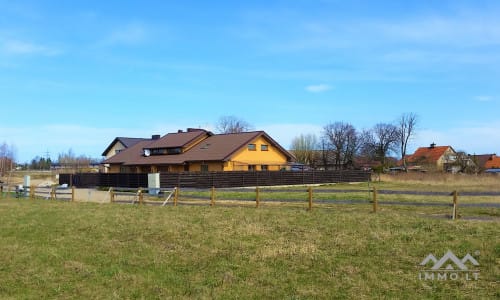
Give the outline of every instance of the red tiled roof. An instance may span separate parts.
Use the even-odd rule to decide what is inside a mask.
[[[487,169],[498,168],[500,168],[500,157],[496,156],[497,155],[492,155],[489,160],[485,163],[484,167]]]
[[[488,161],[492,156],[496,156],[493,154],[482,154],[480,155],[473,155],[472,157],[475,163],[481,168],[485,168],[485,166]]]
[[[407,157],[407,162],[411,162],[409,163],[416,162],[435,163],[444,155],[447,150],[451,148],[451,146],[435,146],[431,147],[421,147],[416,150],[415,153]]]

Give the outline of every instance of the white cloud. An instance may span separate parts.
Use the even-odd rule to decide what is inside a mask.
[[[4,53],[12,55],[29,55],[34,54],[38,55],[53,56],[61,54],[62,52],[61,50],[43,45],[33,43],[19,40],[5,40],[0,44],[0,48]]]
[[[402,42],[410,42],[455,45],[459,45],[462,47],[473,46],[496,45],[500,42],[500,23],[497,16],[494,12],[484,12],[457,14],[452,16],[436,15],[421,15],[414,18],[409,18],[399,21],[382,21],[371,24],[362,23],[362,27],[368,26],[372,29],[364,28],[364,29],[376,34],[376,36],[392,39]]]
[[[319,84],[317,85],[310,85],[305,88],[308,92],[317,93],[325,92],[333,88],[329,85],[325,84]]]
[[[493,97],[491,96],[485,95],[482,95],[474,97],[475,100],[479,102],[489,102],[493,100]]]
[[[116,28],[109,33],[100,44],[107,46],[114,45],[136,45],[141,44],[147,40],[149,35],[148,31],[143,24],[136,23],[132,23],[124,26],[120,28]]]

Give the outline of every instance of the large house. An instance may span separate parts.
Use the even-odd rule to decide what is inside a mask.
[[[419,168],[432,169],[442,171],[448,171],[451,166],[456,162],[457,158],[457,154],[455,150],[450,146],[437,146],[433,143],[428,147],[421,147],[416,150],[413,155],[406,156],[407,165],[409,169],[414,168]]]
[[[208,131],[201,129],[188,128],[187,132],[179,130],[175,133],[169,133],[161,137],[156,135],[149,139],[143,139],[126,148],[121,149],[115,154],[107,158],[103,163],[107,168],[107,172],[116,173],[143,173],[166,172],[195,172],[218,171],[245,171],[280,170],[288,167],[295,158],[264,131],[258,131],[227,134],[214,134]],[[116,138],[106,150],[113,149]]]

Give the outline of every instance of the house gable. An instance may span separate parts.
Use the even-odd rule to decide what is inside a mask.
[[[437,146],[434,144],[432,144],[428,147],[421,147],[416,150],[414,154],[406,157],[407,164],[415,166],[418,165],[431,165],[435,166],[439,169],[443,168],[445,164],[454,162],[456,159],[456,153],[454,149],[450,146]]]
[[[258,136],[250,140],[244,144],[227,159],[231,164],[227,167],[233,170],[261,170],[265,169],[270,170],[278,170],[283,168],[284,164],[293,160],[291,154],[281,148],[278,144],[271,140],[265,135],[258,135]]]
[[[107,159],[130,147],[131,147],[139,142],[148,140],[150,139],[140,138],[139,138],[117,137],[116,137],[104,151],[103,150],[102,156],[106,157],[106,159]]]

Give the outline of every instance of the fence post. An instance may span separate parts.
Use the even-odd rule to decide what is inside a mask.
[[[210,206],[214,206],[215,204],[215,188],[216,187],[212,186],[211,191],[211,199]]]
[[[455,189],[452,193],[453,199],[453,205],[452,216],[452,220],[456,220],[458,215],[458,193]]]
[[[35,189],[34,185],[31,185],[30,188],[29,195],[29,197],[32,201],[35,197]]]
[[[373,212],[376,213],[378,208],[377,197],[377,191],[376,187],[373,187]]]
[[[178,198],[179,191],[179,187],[177,187],[176,189],[175,187],[174,198],[174,206],[177,206]]]
[[[114,203],[114,191],[112,186],[109,191],[110,193],[110,202],[113,203]]]
[[[143,205],[144,204],[143,199],[143,195],[142,190],[143,189],[139,188],[137,194],[138,192],[139,204],[139,205]]]
[[[312,188],[310,185],[308,188],[308,204],[309,202],[308,208],[310,212],[312,210],[313,200],[313,193]]]
[[[73,185],[71,188],[71,202],[74,202],[75,194],[75,188]]]
[[[0,198],[3,198],[4,194],[3,196],[3,184],[0,184]]]
[[[57,187],[53,186],[51,188],[51,200],[56,200],[56,188]]]
[[[256,188],[256,208],[258,208],[260,203],[260,190],[258,186]]]

